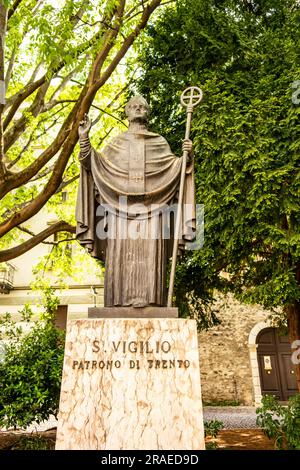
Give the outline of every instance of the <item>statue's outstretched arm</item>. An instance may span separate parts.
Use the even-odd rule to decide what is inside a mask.
[[[88,170],[90,169],[90,165],[91,151],[92,149],[89,137],[89,133],[91,126],[92,123],[87,114],[85,114],[84,119],[80,123],[78,130],[79,137],[80,153],[79,159],[81,164]]]

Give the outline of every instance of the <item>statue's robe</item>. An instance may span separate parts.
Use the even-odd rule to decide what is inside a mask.
[[[160,306],[166,305],[166,271],[167,261],[172,253],[174,223],[169,213],[163,212],[171,205],[176,204],[179,188],[182,159],[173,155],[166,140],[159,135],[143,129],[137,132],[126,132],[113,139],[100,154],[91,148],[87,155],[81,156],[81,172],[76,211],[77,229],[77,238],[92,256],[105,262],[104,306],[128,306],[141,307],[149,305]],[[184,194],[184,205],[180,246],[193,240],[195,236],[195,197],[193,169],[193,162],[187,166]]]

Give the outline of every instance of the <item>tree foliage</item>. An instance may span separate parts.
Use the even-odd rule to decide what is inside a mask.
[[[268,438],[274,439],[275,445],[275,449],[280,450],[300,450],[300,394],[298,394],[289,398],[287,406],[285,406],[279,403],[275,396],[267,395],[262,398],[262,406],[256,409],[257,417],[257,425],[261,428]]]
[[[197,201],[205,205],[205,241],[203,249],[187,255],[178,267],[177,299],[183,310],[196,308],[201,298],[212,299],[214,288],[233,292],[242,302],[256,302],[269,309],[281,308],[281,315],[275,314],[283,325],[287,320],[291,342],[300,338],[300,120],[300,3],[294,0],[244,0],[232,1],[184,0],[169,8],[154,25],[148,26],[144,43],[140,46],[139,61],[143,71],[138,82],[139,91],[150,99],[153,110],[153,128],[166,136],[176,151],[184,134],[185,113],[178,106],[180,92],[190,85],[202,86],[204,99],[194,116],[192,136],[195,142]],[[296,367],[298,385],[300,390],[300,365]]]
[[[53,209],[61,196],[61,192],[67,187],[74,202],[79,168],[76,157],[79,122],[90,109],[94,123],[99,122],[97,131],[93,133],[92,138],[97,146],[111,133],[116,125],[124,127],[119,111],[124,85],[122,61],[156,9],[161,4],[161,0],[63,0],[56,2],[49,0],[16,0],[8,2],[0,0],[0,83],[5,84],[6,102],[1,97],[0,110],[0,227],[1,246],[0,263],[18,256],[58,231],[74,232],[74,211],[58,209],[58,221],[40,234],[26,232],[30,236],[25,245],[24,232],[29,227],[25,224],[47,204]]]
[[[190,84],[202,86],[205,97],[194,116],[193,133],[196,155],[197,201],[205,204],[205,244],[203,249],[192,254],[181,268],[186,274],[187,291],[197,276],[203,289],[203,279],[213,280],[211,285],[233,290],[242,300],[258,302],[268,308],[292,303],[300,299],[300,181],[299,177],[300,155],[300,106],[291,99],[296,96],[295,81],[300,78],[300,2],[286,0],[246,1],[228,1],[186,0],[167,10],[157,23],[146,30],[147,46],[141,45],[140,62],[143,69],[138,85],[140,91],[150,99],[153,110],[153,128],[165,134],[177,150],[184,133],[185,116],[178,106],[179,93]],[[219,276],[225,270],[230,276],[226,279]]]
[[[1,330],[0,339],[4,342],[3,355],[0,365],[0,426],[5,427],[26,427],[35,422],[46,420],[52,415],[57,415],[58,409],[64,350],[64,332],[55,327],[53,322],[56,309],[60,301],[55,295],[53,289],[45,289],[44,294],[44,310],[39,321],[32,322],[32,311],[27,305],[22,312],[22,323],[16,323],[8,313],[0,322]]]

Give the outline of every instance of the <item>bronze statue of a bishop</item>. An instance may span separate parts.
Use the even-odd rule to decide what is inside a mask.
[[[77,229],[76,235],[81,245],[85,247],[92,256],[105,262],[104,303],[105,307],[130,307],[165,306],[167,301],[167,286],[166,271],[168,260],[171,256],[174,233],[173,216],[179,189],[182,158],[174,155],[165,139],[161,136],[148,130],[149,105],[142,96],[135,96],[129,100],[125,110],[129,123],[128,130],[112,139],[103,150],[98,152],[92,147],[88,136],[92,123],[86,115],[79,128],[80,157],[81,170],[76,211]],[[184,190],[180,248],[195,238],[195,198],[192,141],[185,139],[182,148],[189,154]]]

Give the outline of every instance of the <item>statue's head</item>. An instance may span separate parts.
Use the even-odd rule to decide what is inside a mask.
[[[129,122],[138,122],[147,123],[150,110],[150,108],[147,102],[142,96],[138,95],[131,97],[127,104],[125,108],[125,112]]]

